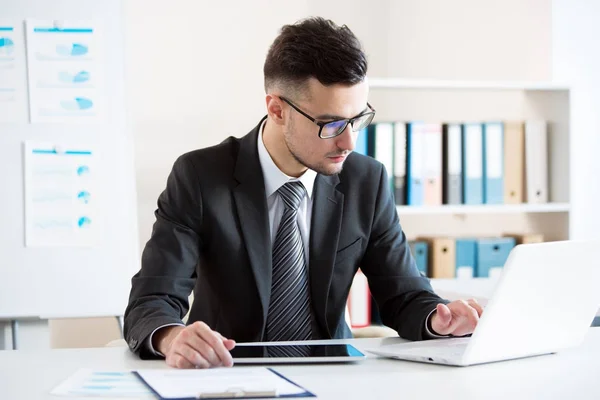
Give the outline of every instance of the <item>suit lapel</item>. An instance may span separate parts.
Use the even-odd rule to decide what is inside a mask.
[[[333,328],[339,315],[327,315],[327,302],[341,226],[344,195],[335,188],[339,181],[338,175],[328,176],[318,175],[315,182],[311,221],[310,248],[309,256],[310,260],[309,267],[311,295],[317,320],[325,327],[328,334],[332,337],[331,329]]]
[[[251,266],[255,279],[263,311],[263,327],[267,317],[271,290],[272,270],[271,245],[268,214],[263,174],[258,155],[257,142],[258,134],[262,121],[255,129],[241,139],[237,162],[235,167],[234,176],[239,184],[233,190],[237,213]]]

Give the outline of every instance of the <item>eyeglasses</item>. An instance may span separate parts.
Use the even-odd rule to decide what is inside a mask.
[[[339,119],[327,122],[318,121],[300,109],[290,101],[280,95],[279,98],[285,102],[302,115],[314,123],[319,126],[319,137],[323,139],[329,139],[337,136],[343,133],[349,123],[353,131],[356,132],[368,126],[372,121],[376,112],[368,102],[367,105],[371,111],[365,112],[355,117],[348,119]]]

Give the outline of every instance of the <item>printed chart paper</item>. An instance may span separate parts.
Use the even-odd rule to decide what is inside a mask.
[[[26,246],[94,246],[97,236],[96,205],[98,201],[95,186],[97,173],[94,163],[94,153],[91,149],[75,147],[66,147],[28,141],[25,145],[25,196]]]
[[[26,90],[25,69],[26,63],[24,42],[23,39],[22,22],[16,21],[9,21],[0,19],[0,123],[11,122],[26,122]]]
[[[80,369],[52,390],[51,394],[58,396],[77,396],[111,398],[117,397],[120,398],[153,399],[157,398],[153,394],[147,387],[136,375],[129,371],[96,371],[88,369]]]
[[[26,32],[29,85],[30,113],[32,123],[47,122],[72,123],[96,123],[102,121],[105,104],[104,93],[104,57],[102,49],[102,41],[98,30],[93,23],[70,23],[66,21],[50,21],[26,20]]]

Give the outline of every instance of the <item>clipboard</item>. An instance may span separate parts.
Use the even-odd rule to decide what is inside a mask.
[[[235,367],[231,368],[219,368],[204,370],[199,369],[195,370],[141,370],[133,372],[160,400],[228,399],[277,398],[301,398],[316,397],[314,394],[271,368],[257,367]],[[233,383],[214,386],[214,380],[236,379],[247,374],[254,381],[248,386],[243,383],[239,384]],[[264,385],[255,383],[264,378]]]

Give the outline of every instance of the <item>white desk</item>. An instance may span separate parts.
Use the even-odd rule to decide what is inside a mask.
[[[461,368],[390,360],[371,356],[365,361],[353,364],[309,365],[276,366],[276,369],[314,393],[321,399],[434,399],[439,400],[466,399],[600,399],[600,386],[597,381],[600,374],[600,328],[591,328],[584,344],[576,349],[553,355]],[[167,368],[164,361],[142,361],[133,356],[125,346],[108,348],[34,351],[0,351],[0,399],[59,399],[48,394],[57,384],[81,367],[106,370],[148,368]],[[403,341],[398,338],[379,339],[355,339],[347,341],[334,341],[351,343],[360,349]]]

